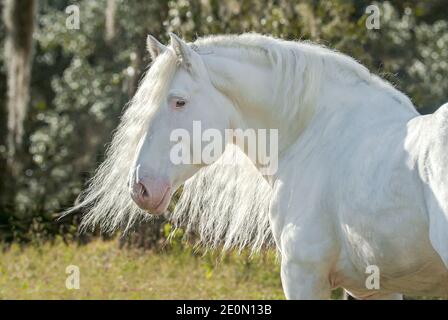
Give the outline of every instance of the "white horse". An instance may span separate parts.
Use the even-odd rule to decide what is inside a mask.
[[[313,44],[285,41],[255,34],[202,38],[189,45],[171,33],[171,44],[166,47],[150,36],[147,45],[154,61],[124,115],[103,163],[85,193],[80,207],[90,206],[83,224],[91,226],[99,223],[108,231],[124,224],[128,226],[138,218],[165,212],[174,192],[185,182],[182,196],[171,218],[179,224],[196,230],[207,245],[227,248],[251,246],[256,250],[273,240],[281,258],[281,277],[286,297],[292,299],[328,299],[333,288],[342,287],[357,298],[400,298],[402,294],[446,296],[448,290],[448,104],[431,115],[421,116],[407,97],[349,57]],[[229,145],[225,153],[213,164],[173,164],[169,156],[174,143],[170,139],[171,132],[179,127],[191,132],[194,120],[201,121],[202,128],[215,128],[221,131],[231,128],[279,129],[279,170],[272,176],[262,176],[257,170],[259,163],[249,161],[239,149]],[[371,272],[379,273],[378,283],[369,287]]]

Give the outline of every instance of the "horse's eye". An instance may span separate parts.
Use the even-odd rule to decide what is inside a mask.
[[[186,103],[185,100],[180,100],[182,99],[176,101],[176,108],[180,108],[184,107]]]

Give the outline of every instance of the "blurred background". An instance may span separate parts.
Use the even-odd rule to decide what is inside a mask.
[[[293,1],[281,0],[175,0],[171,1],[105,0],[94,1],[40,0],[1,0],[0,55],[0,298],[283,298],[274,252],[268,250],[252,258],[244,251],[242,255],[210,253],[194,248],[182,239],[182,230],[170,241],[165,241],[172,225],[162,219],[136,226],[134,232],[124,236],[77,232],[81,212],[57,221],[60,212],[74,204],[79,193],[100,162],[124,107],[136,90],[139,80],[150,62],[145,43],[146,35],[151,34],[167,44],[167,32],[174,32],[190,41],[204,35],[249,32],[253,31],[287,39],[311,40],[338,50],[355,58],[375,73],[381,75],[410,97],[421,113],[431,113],[448,99],[448,0],[374,2],[362,0],[336,0],[332,1],[302,0]],[[66,265],[79,265],[81,272],[81,289],[69,290],[65,287]],[[376,5],[379,10],[379,29],[366,28],[366,7]],[[340,297],[340,291],[335,291],[334,298]]]

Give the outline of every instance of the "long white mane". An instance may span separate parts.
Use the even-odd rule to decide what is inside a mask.
[[[123,115],[109,147],[104,161],[97,170],[88,187],[80,196],[81,201],[65,213],[67,214],[79,209],[88,210],[81,223],[81,229],[92,228],[99,225],[104,232],[112,232],[118,228],[128,229],[137,221],[147,219],[149,215],[136,206],[130,197],[128,186],[128,176],[140,141],[155,110],[149,106],[158,104],[159,100],[163,98],[176,71],[176,58],[168,52],[159,57],[149,70],[143,79],[140,86]]]
[[[169,218],[178,226],[197,233],[202,243],[212,247],[217,247],[223,245],[225,249],[236,247],[240,248],[248,246],[255,250],[272,241],[268,215],[268,209],[273,190],[244,154],[231,146],[215,164],[202,169],[192,178],[185,183],[180,199]],[[255,34],[246,34],[238,36],[215,36],[197,40],[192,46],[201,54],[212,51],[216,54],[238,54],[250,61],[268,64],[275,70],[276,78],[272,81],[281,113],[288,113],[297,119],[297,126],[301,126],[313,113],[313,102],[319,93],[319,83],[324,75],[330,76],[342,73],[343,82],[352,79],[364,81],[389,91],[403,104],[413,107],[407,97],[379,78],[371,75],[367,69],[349,57],[319,46],[306,43],[285,41]],[[137,220],[145,219],[149,216],[140,210],[131,199],[127,188],[128,176],[139,141],[153,112],[148,106],[157,105],[157,99],[163,98],[177,68],[176,56],[168,50],[157,58],[141,83],[139,89],[127,108],[106,155],[106,159],[97,171],[88,188],[82,195],[82,200],[74,209],[87,207],[88,211],[83,221],[83,227],[99,225],[106,231],[112,231],[119,227],[127,229]]]

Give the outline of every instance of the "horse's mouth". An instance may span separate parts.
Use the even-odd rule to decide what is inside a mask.
[[[153,208],[146,210],[149,213],[155,215],[161,215],[166,212],[167,209],[169,205],[171,198],[171,188],[167,188],[161,200],[158,205],[154,208]]]

